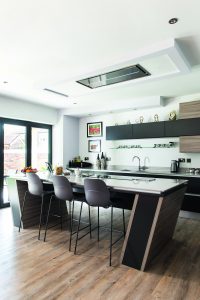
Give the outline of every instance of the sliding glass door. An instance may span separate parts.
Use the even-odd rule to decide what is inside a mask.
[[[4,207],[8,202],[8,195],[7,190],[6,177],[13,175],[19,172],[26,164],[26,128],[27,127],[23,126],[8,124],[3,124],[4,141],[3,158],[3,195],[2,200]]]
[[[45,162],[52,163],[52,126],[43,124],[0,118],[0,208],[9,206],[6,179],[8,176],[13,175],[20,172],[23,167],[27,166],[31,166],[38,169],[39,171],[43,171],[46,167]]]
[[[40,128],[32,127],[31,138],[31,161],[33,166],[39,170],[42,170],[45,166],[45,162],[48,162],[49,160],[49,134],[48,129],[44,128]]]

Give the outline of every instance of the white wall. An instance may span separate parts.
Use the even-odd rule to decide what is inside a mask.
[[[65,168],[68,164],[69,160],[73,160],[71,159],[79,155],[79,119],[75,117],[64,116],[61,111],[60,113],[57,124],[53,127],[53,164],[54,166],[59,164],[63,166]]]
[[[79,155],[79,119],[75,117],[64,116],[64,120],[63,145],[63,164],[64,168],[67,164],[68,165],[69,160],[73,160],[71,159]]]
[[[0,96],[0,117],[2,117],[21,120],[43,123],[48,124],[56,124],[58,115],[58,111],[55,109],[45,106],[35,104],[8,97],[4,96]]]
[[[52,161],[53,166],[58,165],[58,164],[63,165],[63,144],[63,137],[64,125],[63,127],[64,121],[63,113],[59,112],[58,119],[57,123],[53,126],[52,134],[53,136],[52,140],[53,140],[52,144],[53,144],[52,150],[53,154]]]
[[[132,124],[138,122],[140,116],[144,116],[144,122],[150,122],[154,120],[154,115],[158,113],[160,121],[167,120],[169,119],[169,114],[172,110],[176,110],[177,114],[179,109],[179,102],[186,102],[196,100],[200,100],[200,95],[194,95],[173,99],[167,100],[164,107],[154,108],[144,110],[138,110],[120,113],[115,113],[111,114],[94,116],[80,119],[79,127],[80,129],[80,140],[79,148],[81,157],[89,156],[91,162],[95,163],[97,153],[88,153],[88,142],[89,138],[87,138],[87,123],[90,122],[103,121],[103,137],[101,139],[102,152],[106,153],[106,157],[111,157],[110,165],[123,165],[132,166],[138,164],[137,160],[132,164],[132,157],[137,154],[143,160],[147,155],[150,159],[150,166],[165,167],[169,167],[171,159],[176,159],[180,157],[191,158],[192,160],[191,164],[182,164],[182,167],[200,167],[200,153],[180,153],[179,151],[178,138],[151,139],[111,141],[106,141],[105,137],[106,131],[106,126],[118,124],[126,124],[129,119]],[[123,149],[117,150],[112,148],[122,145],[140,145],[144,147],[153,147],[155,143],[168,143],[169,141],[173,141],[177,143],[176,147],[163,149],[148,148],[138,149]]]

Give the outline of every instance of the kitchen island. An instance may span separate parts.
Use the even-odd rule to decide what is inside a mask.
[[[187,185],[187,181],[174,179],[146,178],[113,176],[112,178],[104,179],[107,186],[117,193],[120,192],[132,194],[132,206],[131,213],[125,238],[121,253],[121,263],[134,268],[144,271],[152,260],[161,250],[168,241],[172,238],[184,195]],[[27,186],[26,177],[19,178],[9,177],[8,182],[9,200],[10,200],[13,213],[13,218],[17,220],[16,213],[16,206],[18,206],[18,220],[19,220],[21,208],[21,204],[23,199],[22,186],[25,192]],[[84,178],[75,176],[68,177],[73,187],[83,189]],[[14,187],[18,197],[12,198],[13,194],[12,191]],[[51,182],[46,182],[46,184],[51,186]],[[123,208],[123,197],[121,203]],[[29,217],[31,213],[29,209]]]
[[[181,214],[186,217],[199,219],[200,217],[200,169],[196,169],[197,172],[194,172],[195,169],[181,168],[176,172],[171,172],[170,168],[164,167],[147,167],[139,169],[135,167],[131,166],[119,165],[109,165],[104,169],[100,169],[94,166],[89,168],[80,168],[81,174],[86,175],[90,175],[95,174],[100,178],[109,177],[113,175],[128,176],[134,176],[145,177],[158,178],[181,179],[188,180],[188,184],[187,188],[182,205],[181,210]],[[68,168],[73,172],[75,171],[75,168]]]

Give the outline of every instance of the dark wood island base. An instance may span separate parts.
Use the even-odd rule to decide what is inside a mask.
[[[18,227],[20,221],[23,202],[24,196],[28,188],[27,180],[22,180],[10,177],[7,178],[8,190],[8,194],[11,205],[13,220],[14,226]],[[22,228],[25,229],[39,224],[39,220],[41,205],[41,198],[39,197],[28,194],[26,204],[24,210],[24,215],[22,223]],[[67,208],[63,201],[60,202],[56,201],[52,203],[52,210],[55,214],[59,214],[59,210],[62,208],[63,216],[66,216]],[[52,190],[53,188],[52,184],[44,183],[44,190]],[[48,195],[45,202],[49,203],[49,197]],[[61,205],[61,208],[58,206]]]
[[[172,238],[186,189],[185,186],[165,196],[142,194],[136,194],[133,205],[125,239],[122,250],[121,257],[121,263],[128,266],[144,271],[146,267],[161,250],[166,243]]]

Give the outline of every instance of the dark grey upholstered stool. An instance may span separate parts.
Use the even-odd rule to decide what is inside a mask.
[[[110,194],[110,192],[105,183],[103,180],[97,179],[86,178],[84,181],[84,185],[85,195],[86,201],[89,207],[91,206],[96,207],[98,208],[98,223],[97,227],[98,231],[98,242],[99,240],[99,208],[107,208],[111,208],[111,212],[110,239],[110,249],[109,264],[111,267],[112,259],[112,246],[117,242],[123,237],[125,237],[125,222],[124,209],[122,209],[123,215],[123,235],[114,242],[113,241],[113,209],[114,203],[111,199]],[[76,254],[78,239],[79,241],[79,230],[81,218],[82,208],[83,202],[81,205],[77,233],[74,254]]]
[[[38,175],[34,173],[26,173],[28,184],[28,189],[25,193],[22,206],[22,210],[19,227],[19,231],[20,233],[21,225],[23,218],[24,211],[26,200],[27,202],[27,197],[26,197],[28,193],[34,196],[41,197],[41,205],[39,223],[39,228],[38,239],[40,239],[41,226],[42,220],[43,211],[44,203],[45,200],[48,200],[48,197],[45,198],[45,196],[50,196],[55,192],[51,191],[44,191],[42,182]]]
[[[45,230],[44,241],[46,240],[47,231],[48,227],[48,223],[51,206],[52,199],[55,197],[56,200],[63,201],[68,201],[69,203],[69,212],[70,230],[70,234],[69,251],[71,251],[71,249],[72,235],[76,233],[76,232],[77,231],[73,232],[74,202],[77,201],[81,202],[81,203],[85,202],[85,198],[84,195],[78,194],[73,193],[72,187],[69,181],[66,177],[57,175],[53,175],[51,178],[54,188],[54,195],[52,195],[51,199],[50,199],[48,211],[47,215],[46,226]],[[91,236],[91,224],[90,211],[90,207],[88,207],[89,217],[89,224],[81,229],[82,230],[88,227],[90,228],[89,234],[90,232],[90,238]],[[72,209],[71,206],[71,202],[72,204]]]

